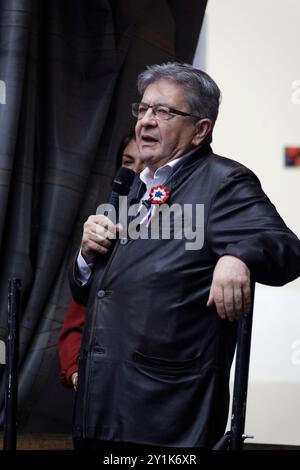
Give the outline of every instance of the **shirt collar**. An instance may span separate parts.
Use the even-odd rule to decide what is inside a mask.
[[[193,153],[197,151],[198,146],[182,156],[168,162],[156,170],[153,177],[151,175],[151,170],[147,167],[141,172],[139,176],[141,181],[146,184],[147,187],[157,180],[157,184],[162,184],[162,180],[165,181],[172,173],[174,168],[179,161]]]
[[[180,157],[178,158],[170,161],[165,164],[157,169],[155,172],[153,178],[151,172],[149,168],[147,166],[140,174],[140,178],[142,182],[146,184],[146,186],[152,183],[156,180],[161,179],[163,178],[164,180],[168,178],[168,177],[172,172],[173,167],[175,166],[178,161],[182,158],[184,157]]]

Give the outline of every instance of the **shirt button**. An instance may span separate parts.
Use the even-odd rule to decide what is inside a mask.
[[[120,241],[121,246],[122,245],[126,245],[128,243],[128,239],[126,238],[121,238]]]
[[[105,290],[99,290],[97,294],[98,299],[99,298],[103,298],[104,297],[106,293],[105,294]]]

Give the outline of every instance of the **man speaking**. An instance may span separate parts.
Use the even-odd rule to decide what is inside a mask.
[[[159,207],[166,203],[170,208],[175,204],[183,208],[183,224],[185,207],[204,206],[203,220],[193,228],[204,232],[202,248],[186,250],[186,238],[176,236],[171,223],[170,237],[126,237],[113,243],[111,239],[121,228],[103,215],[90,216],[84,226],[81,249],[72,269],[71,284],[74,300],[88,306],[80,358],[78,387],[74,423],[74,436],[84,448],[100,448],[106,442],[116,442],[162,446],[211,448],[223,434],[227,419],[229,399],[229,377],[236,341],[237,321],[242,312],[249,310],[251,303],[250,283],[257,282],[270,285],[282,285],[300,276],[300,241],[287,227],[262,189],[258,178],[247,168],[235,161],[213,154],[210,144],[220,102],[220,90],[214,81],[205,73],[185,64],[169,63],[148,67],[137,79],[142,102],[133,104],[132,111],[136,119],[136,140],[145,168],[135,179],[129,194],[129,201],[146,201],[145,215],[139,224],[149,230],[159,216]]]

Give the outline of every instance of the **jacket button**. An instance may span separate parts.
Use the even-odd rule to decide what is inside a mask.
[[[128,239],[126,238],[121,238],[120,241],[121,246],[122,245],[126,245],[128,243]]]
[[[97,297],[99,298],[103,298],[104,297],[106,293],[105,294],[105,290],[99,290],[97,293]]]

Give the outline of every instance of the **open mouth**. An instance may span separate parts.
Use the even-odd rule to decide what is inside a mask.
[[[155,138],[149,135],[144,135],[141,137],[141,141],[144,143],[148,144],[152,144],[157,142],[159,141]]]

